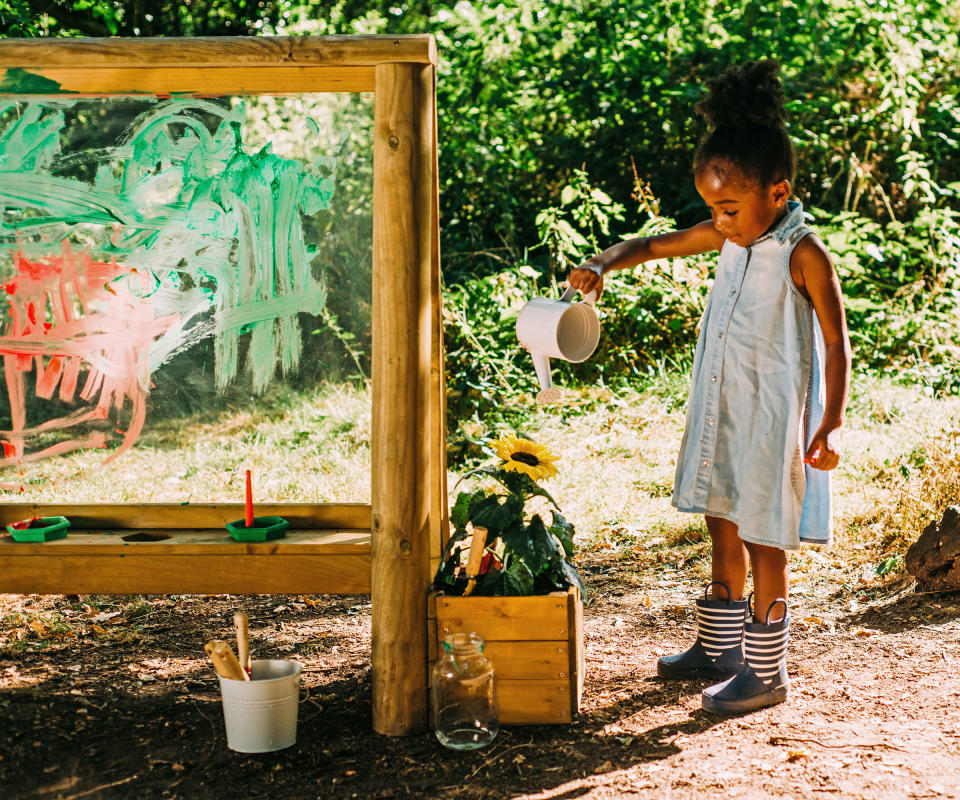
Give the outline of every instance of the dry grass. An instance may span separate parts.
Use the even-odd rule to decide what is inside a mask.
[[[228,408],[218,415],[205,414],[169,422],[149,422],[136,448],[105,465],[106,450],[85,451],[26,466],[21,476],[15,468],[0,471],[0,483],[23,484],[24,492],[0,492],[0,500],[50,503],[243,502],[245,469],[253,471],[255,499],[260,502],[370,502],[370,402],[368,389],[347,385],[327,385],[311,393],[278,391],[255,406],[241,409]]]
[[[794,585],[799,593],[879,583],[887,570],[895,578],[902,554],[925,526],[951,503],[960,503],[960,398],[932,399],[919,387],[903,387],[888,381],[860,378],[854,383],[846,427],[843,459],[833,475],[835,541],[829,548],[808,546],[790,556]],[[593,559],[615,558],[645,575],[669,580],[678,569],[692,569],[698,578],[709,576],[709,544],[701,517],[677,512],[670,504],[675,459],[683,429],[683,409],[670,393],[621,396],[593,396],[595,409],[574,418],[558,409],[539,410],[523,431],[560,454],[560,475],[547,486],[577,527],[582,549]],[[572,402],[583,402],[584,396],[570,394]]]

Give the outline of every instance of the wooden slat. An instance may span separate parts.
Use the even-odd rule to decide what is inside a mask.
[[[484,641],[484,653],[492,663],[498,679],[511,680],[565,680],[569,682],[570,651],[569,642],[565,641],[508,641],[504,642]],[[435,635],[433,645],[430,650],[430,672],[443,651],[441,640]],[[428,620],[428,627],[436,633],[435,620]]]
[[[9,533],[0,534],[0,554],[5,556],[72,557],[83,555],[229,555],[236,554],[269,555],[276,553],[287,555],[351,555],[370,556],[370,535],[368,531],[290,531],[282,538],[264,542],[236,542],[224,529],[205,531],[185,531],[177,529],[150,529],[147,535],[168,537],[157,541],[126,541],[124,537],[138,536],[142,533],[129,530],[107,532],[71,531],[66,538],[39,543],[16,542]]]
[[[322,68],[297,66],[183,67],[169,66],[165,67],[43,67],[25,72],[19,69],[9,70],[0,79],[0,95],[47,95],[63,93],[81,96],[124,95],[194,95],[199,96],[289,94],[332,92],[373,92],[375,87],[375,66],[326,67]]]
[[[446,443],[446,415],[440,273],[438,135],[437,130],[436,85],[436,69],[431,66],[420,70],[419,90],[421,97],[422,123],[429,131],[421,138],[422,146],[419,182],[420,204],[429,210],[429,225],[424,225],[420,232],[422,252],[429,254],[429,269],[423,269],[421,291],[423,297],[429,298],[429,314],[430,336],[428,340],[429,352],[424,355],[430,363],[429,400],[429,423],[427,432],[430,437],[429,483],[431,490],[430,512],[431,516],[430,554],[431,560],[430,578],[435,572],[449,534],[447,506]]]
[[[494,666],[496,674],[515,680],[544,680],[569,681],[570,660],[569,655],[569,642],[564,641],[486,641],[484,651]]]
[[[370,590],[370,560],[368,555],[309,556],[305,555],[131,555],[58,557],[36,556],[7,556],[8,548],[0,548],[0,592],[21,593],[90,593],[153,594],[207,593],[248,594],[270,593],[291,594],[368,594]]]
[[[570,622],[571,638],[570,655],[570,672],[573,677],[572,684],[571,708],[573,713],[579,713],[581,707],[585,675],[585,656],[583,606],[579,591],[574,587],[570,587],[568,595],[568,615]]]
[[[511,680],[502,680],[498,678],[496,682],[497,690],[498,718],[499,722],[506,725],[539,724],[568,724],[571,720],[571,693],[569,681]]]
[[[7,67],[165,65],[184,67],[287,64],[309,66],[342,66],[373,65],[390,62],[438,63],[434,36],[427,34],[390,36],[378,35],[361,36],[281,37],[99,38],[43,39],[0,39],[0,67]]]
[[[432,671],[433,665],[438,657],[438,640],[436,622],[436,618],[432,619],[428,617],[427,622],[428,661],[428,679]]]
[[[244,517],[244,505],[239,503],[203,504],[51,504],[1,503],[0,508],[0,526],[35,516],[65,516],[71,521],[71,529],[215,529]],[[254,507],[256,516],[280,516],[288,520],[292,529],[369,529],[371,522],[371,506],[367,504],[258,504]]]
[[[553,593],[548,595],[529,597],[472,597],[466,598],[441,596],[436,599],[438,634],[440,638],[449,633],[474,631],[487,640],[566,640],[569,636],[568,607],[567,593]]]

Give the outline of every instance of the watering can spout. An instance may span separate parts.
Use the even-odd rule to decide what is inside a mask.
[[[558,402],[560,395],[559,390],[553,387],[551,376],[549,357],[542,353],[530,351],[532,356],[536,373],[541,389],[537,396],[537,402],[543,403]]]

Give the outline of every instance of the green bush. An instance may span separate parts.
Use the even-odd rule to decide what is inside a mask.
[[[669,218],[684,227],[706,216],[690,174],[693,153],[705,127],[692,110],[708,79],[744,59],[775,57],[782,63],[789,121],[799,160],[795,189],[836,257],[843,282],[857,367],[897,372],[927,383],[932,391],[959,391],[957,315],[960,302],[960,6],[953,0],[741,0],[735,3],[668,1],[657,3],[583,0],[549,3],[524,0],[391,3],[384,0],[271,0],[255,22],[245,3],[218,0],[213,16],[187,6],[152,23],[151,33],[173,35],[210,29],[233,17],[246,29],[283,33],[432,33],[437,37],[441,226],[451,417],[457,419],[504,411],[504,396],[533,388],[533,373],[512,332],[515,313],[529,296],[554,292],[571,263],[634,232],[659,230]],[[634,382],[688,356],[710,277],[709,258],[651,265],[611,279],[602,307],[604,336],[599,354],[583,365],[557,365],[557,382]],[[18,1],[3,21],[9,33],[37,33],[37,22]],[[136,23],[133,4],[95,2],[123,33]],[[654,211],[638,189],[638,173],[663,205]],[[51,7],[70,8],[70,0],[58,0]]]

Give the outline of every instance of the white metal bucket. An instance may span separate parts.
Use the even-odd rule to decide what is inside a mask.
[[[284,660],[256,660],[251,662],[251,681],[243,681],[220,677],[221,690],[228,748],[239,752],[255,753],[279,750],[295,744],[299,698],[300,663]]]

